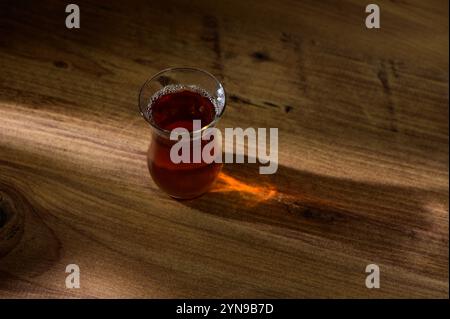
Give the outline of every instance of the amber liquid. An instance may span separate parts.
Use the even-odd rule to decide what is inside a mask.
[[[176,141],[172,141],[165,135],[155,132],[152,137],[151,143],[148,152],[148,165],[151,176],[157,185],[171,196],[176,198],[185,199],[197,197],[209,190],[214,182],[222,167],[222,163],[205,163],[202,158],[201,163],[193,163],[192,158],[193,154],[191,146],[191,163],[173,163],[170,157],[170,150]],[[201,126],[203,127],[209,124],[215,119],[216,113],[216,109],[212,101],[207,95],[194,91],[183,89],[178,91],[160,94],[152,100],[149,108],[150,116],[153,121],[159,128],[170,131],[180,127],[192,131],[193,127],[193,120],[201,120]],[[210,141],[201,141],[202,149],[205,144]]]

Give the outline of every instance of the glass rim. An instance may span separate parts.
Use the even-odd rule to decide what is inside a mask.
[[[152,81],[163,74],[172,71],[189,71],[194,73],[196,72],[201,73],[205,75],[215,82],[219,88],[224,92],[224,97],[222,110],[217,114],[211,122],[206,125],[201,127],[201,129],[194,131],[190,131],[189,133],[191,136],[202,132],[210,127],[214,127],[216,123],[220,120],[226,108],[226,96],[224,88],[220,81],[213,75],[209,72],[202,69],[191,67],[171,67],[162,70],[156,73],[145,81],[145,83],[141,86],[138,97],[138,103],[139,111],[141,115],[145,120],[148,123],[159,133],[161,133],[164,135],[170,136],[172,130],[164,129],[160,127],[153,121],[152,121],[146,117],[141,107],[141,97],[143,93],[144,88]]]

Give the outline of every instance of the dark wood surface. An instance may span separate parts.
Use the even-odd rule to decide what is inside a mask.
[[[1,206],[0,252],[16,247],[0,259],[0,297],[420,297],[448,297],[448,1],[377,1],[381,8],[381,30],[367,30],[364,25],[366,3],[359,1],[163,1],[77,1],[81,9],[81,29],[65,29],[64,1],[0,1],[0,194]],[[279,169],[276,175],[260,176],[257,165],[227,164],[213,191],[193,201],[173,201],[155,186],[146,168],[146,153],[151,131],[137,111],[137,93],[144,81],[159,70],[174,66],[194,66],[210,71],[224,82],[229,104],[219,127],[279,127]],[[81,271],[81,289],[65,289],[66,264],[79,264]],[[381,268],[381,289],[365,288],[365,267],[374,262]]]

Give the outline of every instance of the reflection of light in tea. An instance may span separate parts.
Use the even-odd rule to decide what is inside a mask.
[[[254,185],[250,185],[240,181],[222,172],[218,175],[218,179],[216,185],[210,192],[231,192],[236,191],[247,197],[252,197],[256,202],[265,201],[270,199],[274,197],[277,193],[276,189],[269,185],[260,186]]]

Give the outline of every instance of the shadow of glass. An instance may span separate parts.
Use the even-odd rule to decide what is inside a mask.
[[[421,267],[417,264],[409,264],[404,255],[415,253],[427,256],[418,264],[426,263],[426,259],[445,253],[446,245],[442,242],[438,244],[429,231],[434,227],[429,209],[435,204],[444,205],[448,196],[445,190],[427,190],[357,181],[314,174],[309,172],[296,170],[279,164],[277,173],[271,175],[259,175],[259,164],[248,164],[247,158],[244,164],[225,164],[213,189],[208,193],[198,199],[181,202],[187,206],[199,210],[206,214],[216,215],[226,219],[248,223],[266,231],[293,238],[301,238],[303,234],[312,235],[325,242],[331,242],[342,248],[356,250],[363,255],[397,265],[401,265],[408,268]],[[429,250],[428,240],[435,243],[433,251]]]

